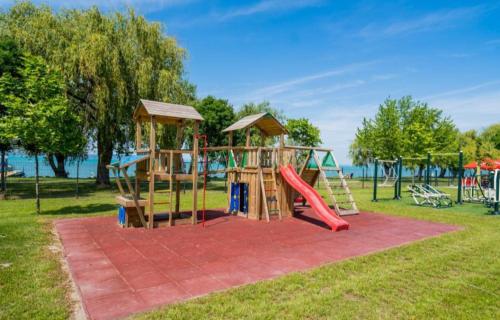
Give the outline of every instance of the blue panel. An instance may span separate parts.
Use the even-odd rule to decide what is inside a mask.
[[[118,220],[119,224],[124,225],[125,223],[126,209],[122,206],[120,206],[118,212]]]
[[[241,211],[245,213],[246,214],[248,214],[248,200],[249,186],[247,183],[243,183],[242,185],[241,183],[242,198],[241,205],[242,203]]]
[[[235,182],[234,182],[232,183],[231,184],[231,193],[230,208],[230,212],[238,212],[239,210],[240,195],[240,191],[239,184]]]

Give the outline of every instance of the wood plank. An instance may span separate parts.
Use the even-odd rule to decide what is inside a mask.
[[[143,227],[147,227],[147,225],[141,206],[136,195],[136,193],[133,188],[125,168],[121,170],[124,176],[124,178],[128,187],[134,203],[141,222],[143,226]]]
[[[197,196],[198,166],[198,151],[199,147],[198,143],[199,125],[199,121],[195,121],[193,129],[193,148],[192,163],[193,167],[192,172],[192,187],[193,192],[192,197],[193,197],[192,202],[192,224],[197,224]]]
[[[149,216],[148,227],[153,229],[154,215],[154,199],[155,181],[154,168],[156,145],[156,120],[154,116],[152,116],[150,126],[150,137],[149,141],[150,153],[149,164],[150,162],[149,171]]]

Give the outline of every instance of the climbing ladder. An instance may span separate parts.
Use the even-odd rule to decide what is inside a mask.
[[[311,150],[300,173],[301,177],[304,177],[309,184],[313,186],[319,176],[324,184],[331,202],[332,203],[336,213],[340,216],[352,215],[360,213],[340,167],[336,159],[331,152],[327,153],[322,162],[320,160],[315,150]],[[331,185],[326,175],[326,171],[333,171],[337,173],[340,183]]]
[[[277,191],[277,187],[275,171],[273,170],[269,173],[264,173],[262,167],[259,171],[259,178],[261,182],[261,190],[263,202],[264,213],[268,222],[270,221],[270,215],[276,213],[281,221],[282,215],[280,209],[279,197]]]
[[[276,213],[281,221],[282,217],[282,214],[280,209],[280,205],[277,187],[275,165],[276,167],[276,154],[274,149],[271,155],[271,167],[269,171],[264,172],[265,168],[264,170],[261,166],[259,169],[259,176],[262,196],[263,202],[264,213],[268,222],[270,221],[270,214]]]

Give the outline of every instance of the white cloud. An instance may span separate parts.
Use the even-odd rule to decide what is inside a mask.
[[[370,24],[361,29],[360,36],[368,38],[393,36],[405,34],[429,31],[434,31],[451,27],[466,20],[473,18],[483,11],[483,7],[477,6],[475,7],[468,7],[451,9],[435,12],[411,19],[408,19],[397,21],[385,26]]]
[[[375,63],[375,61],[371,61],[369,62],[357,63],[344,66],[333,69],[323,72],[313,74],[289,80],[276,84],[268,86],[258,89],[253,92],[253,96],[264,98],[269,98],[276,95],[284,93],[296,88],[297,86],[305,84],[314,81],[341,75],[343,75],[357,71],[365,67]]]
[[[445,114],[450,115],[457,125],[461,130],[478,129],[483,128],[489,125],[500,121],[500,90],[485,92],[466,97],[460,94],[453,95],[446,98],[431,99],[429,100],[430,104],[443,110]]]
[[[464,94],[472,92],[488,87],[500,84],[500,80],[492,80],[494,81],[490,81],[470,86],[443,92],[436,94],[427,96],[422,98],[422,100],[426,101],[427,100],[436,100],[436,99],[445,97],[450,96],[455,96],[459,95],[463,96]]]
[[[491,39],[493,40],[486,41],[485,44],[488,45],[500,45],[500,39]]]
[[[264,0],[248,6],[234,8],[226,12],[222,13],[218,15],[219,20],[227,20],[238,17],[247,16],[269,12],[279,12],[293,10],[317,5],[323,1],[316,0],[290,0],[286,1],[276,0]]]

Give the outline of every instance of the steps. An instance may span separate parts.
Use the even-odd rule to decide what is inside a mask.
[[[340,216],[358,214],[359,211],[341,169],[332,153],[326,154],[331,162],[328,166],[323,166],[315,150],[311,150],[306,160],[305,164],[300,173],[302,179],[312,186],[316,183],[317,179],[321,178],[331,202],[332,203],[336,213]],[[328,179],[325,171],[335,171],[341,184],[336,185],[332,185]],[[307,165],[310,161],[311,157],[316,164],[317,168],[308,168]]]
[[[259,178],[261,187],[261,191],[263,202],[263,207],[265,216],[267,222],[269,222],[271,213],[276,213],[281,221],[282,215],[280,209],[279,196],[278,198],[275,170],[272,170],[271,173],[266,173],[264,174],[262,169],[259,169]]]

